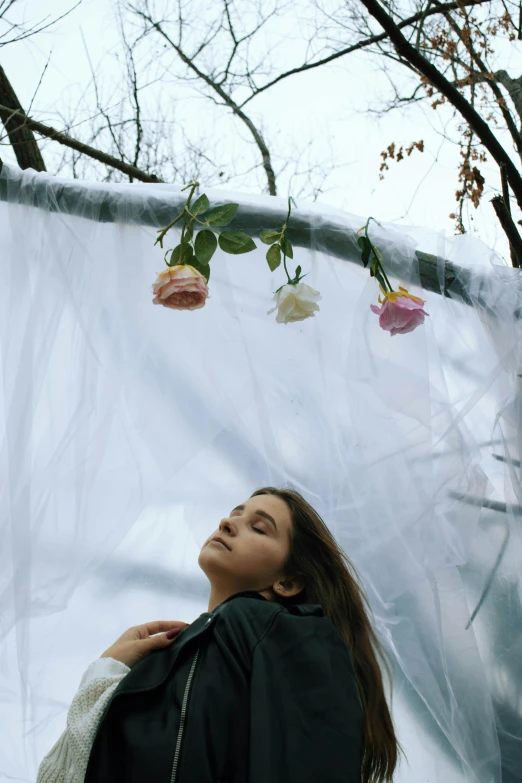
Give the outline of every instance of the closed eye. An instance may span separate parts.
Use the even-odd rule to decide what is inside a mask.
[[[263,535],[267,535],[268,534],[264,531],[260,529],[252,527],[254,528],[252,529],[259,533]]]

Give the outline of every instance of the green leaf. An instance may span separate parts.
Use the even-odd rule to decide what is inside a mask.
[[[197,233],[194,245],[195,253],[198,261],[202,264],[206,265],[208,264],[216,249],[217,245],[217,237],[211,230],[202,230]]]
[[[259,237],[262,242],[269,245],[273,243],[278,241],[280,234],[281,233],[273,230],[265,230],[260,232],[260,236]]]
[[[357,243],[361,250],[361,255],[363,264],[365,268],[366,268],[371,252],[371,245],[369,241],[366,237],[359,237]]]
[[[208,199],[206,195],[202,194],[203,195],[199,196],[189,209],[193,215],[198,215],[203,213],[209,209],[210,204]]]
[[[190,264],[193,257],[193,250],[190,244],[184,242],[183,244],[176,246],[172,252],[170,265],[181,264]]]
[[[194,256],[193,249],[191,245],[187,243],[183,243],[181,246],[180,259],[183,264],[190,264]]]
[[[281,261],[281,250],[278,244],[273,244],[268,250],[266,254],[266,258],[271,271],[273,271],[280,265]]]
[[[177,245],[172,251],[169,266],[172,266],[178,263],[179,263],[181,245]]]
[[[293,259],[293,249],[291,244],[288,239],[287,240],[286,237],[282,238],[280,244],[281,244],[281,248],[284,253],[288,258]]]
[[[217,226],[226,226],[232,221],[236,214],[239,206],[239,204],[231,203],[212,208],[205,217],[205,221],[210,224]]]
[[[387,290],[387,286],[386,285],[381,271],[379,267],[374,267],[373,270],[373,275],[377,280],[385,291]]]
[[[195,256],[191,262],[191,265],[205,277],[208,283],[210,275],[210,266],[207,264],[200,264]]]
[[[219,237],[219,245],[222,250],[228,253],[237,254],[247,253],[256,248],[256,246],[252,239],[246,233],[238,231],[223,231]]]
[[[297,277],[295,278],[299,278],[301,271],[301,266],[297,266],[296,272],[295,276]]]
[[[376,278],[386,292],[387,288],[379,263],[375,257],[370,260],[370,275]]]

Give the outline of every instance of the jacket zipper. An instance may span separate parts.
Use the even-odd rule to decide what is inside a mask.
[[[185,716],[189,692],[199,652],[199,646],[193,659],[185,690],[182,706],[180,722],[173,765],[171,776],[170,783],[175,783],[177,772],[178,762],[184,726]]]
[[[175,753],[171,775],[170,783],[175,783],[177,773],[179,756],[184,727],[186,710],[190,688],[192,681],[200,648],[199,645],[193,659],[186,685],[182,706],[181,714]],[[215,610],[213,610],[210,614],[204,626],[208,626],[212,621]]]

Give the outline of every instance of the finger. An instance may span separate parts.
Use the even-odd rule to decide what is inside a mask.
[[[156,621],[148,622],[137,627],[147,633],[149,636],[169,630],[174,627],[178,627],[182,628],[188,625],[188,624],[182,621],[175,621],[160,620]]]

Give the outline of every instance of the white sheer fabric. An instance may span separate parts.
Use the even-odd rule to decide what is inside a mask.
[[[319,313],[304,321],[283,325],[265,313],[273,306],[272,293],[286,281],[282,267],[272,274],[265,261],[266,245],[243,257],[217,253],[211,263],[210,298],[200,311],[178,312],[152,305],[151,285],[163,265],[163,251],[153,245],[157,227],[165,224],[185,195],[169,185],[106,185],[62,180],[4,165],[0,177],[0,413],[0,605],[1,781],[34,781],[39,763],[64,729],[67,711],[85,669],[130,625],[156,619],[192,620],[207,609],[208,582],[196,564],[200,546],[222,517],[260,486],[291,484],[315,506],[361,574],[375,615],[374,623],[394,661],[393,716],[409,761],[400,765],[396,783],[510,783],[521,778],[522,731],[520,551],[521,327],[522,276],[475,239],[445,236],[423,229],[370,224],[372,240],[382,251],[388,277],[425,300],[430,317],[412,333],[392,337],[381,330],[369,304],[377,302],[378,285],[360,265],[328,254],[332,244],[354,247],[354,232],[368,219],[313,205],[298,204],[292,219],[310,227],[308,246],[297,248],[289,273],[300,263],[308,283],[322,293]],[[472,305],[420,289],[416,247],[458,264]],[[286,200],[206,190],[212,204],[239,201],[241,214],[259,215],[258,230],[280,226]]]

